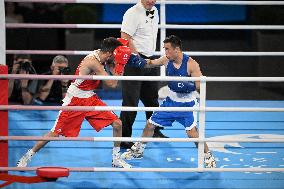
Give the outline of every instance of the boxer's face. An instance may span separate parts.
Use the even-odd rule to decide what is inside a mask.
[[[175,60],[178,56],[178,48],[177,50],[178,46],[177,48],[172,47],[171,43],[164,43],[165,54],[168,59],[171,60]]]
[[[107,57],[106,61],[114,61],[114,56],[113,52],[111,53],[109,53]]]
[[[114,61],[114,57],[113,52],[108,52],[104,53],[104,56],[100,58],[102,59],[100,60],[102,64],[107,64],[105,63]]]

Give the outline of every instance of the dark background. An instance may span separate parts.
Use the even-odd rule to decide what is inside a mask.
[[[216,30],[166,29],[166,36],[173,34],[182,38],[184,51],[274,51],[284,52],[284,30]],[[168,24],[193,24],[266,25],[284,25],[284,6],[237,6],[203,5],[166,5],[166,16]],[[8,50],[85,50],[89,51],[98,48],[102,39],[109,36],[120,37],[120,29],[6,29],[6,45]],[[16,5],[16,13],[23,15],[25,23],[75,23],[82,24],[105,23],[111,23],[120,24],[122,20],[122,15],[131,5],[101,4],[54,4],[32,3],[21,3]],[[200,64],[203,74],[207,76],[250,77],[284,77],[284,56],[192,56]],[[207,99],[216,99],[224,100],[228,99],[257,100],[284,100],[284,83],[222,82],[209,82],[207,85]],[[49,67],[54,56],[52,55],[32,55],[33,63],[39,74],[45,72]],[[68,57],[73,72],[84,56],[77,56],[73,55]],[[120,98],[120,88],[116,90],[105,90],[101,94],[106,96],[110,95],[114,98]],[[7,64],[11,66],[12,60],[12,55],[7,55]],[[157,50],[160,50],[159,37],[158,38]],[[166,83],[161,83],[162,87]]]

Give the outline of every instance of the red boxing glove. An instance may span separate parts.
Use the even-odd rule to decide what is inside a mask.
[[[123,38],[117,38],[118,41],[122,43],[123,46],[129,46],[129,41],[127,39]]]
[[[125,46],[120,46],[115,49],[113,55],[114,53],[115,66],[114,70],[116,71],[114,72],[120,75],[123,73],[125,65],[126,65],[130,57],[131,53],[131,51],[129,47]]]

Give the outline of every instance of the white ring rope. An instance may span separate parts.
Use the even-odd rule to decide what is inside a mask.
[[[249,138],[245,139],[241,138],[229,138],[224,139],[208,138],[158,138],[147,138],[121,137],[53,137],[31,136],[0,136],[0,140],[7,140],[28,141],[82,141],[99,142],[103,142],[108,141],[106,142],[121,141],[130,141],[134,142],[138,141],[145,142],[240,142],[267,143],[284,143],[284,134],[282,138],[267,138],[263,139]]]
[[[238,52],[230,51],[218,51],[220,52],[212,51],[184,51],[184,53],[188,54],[191,56],[284,56],[284,52],[242,52],[236,51]],[[37,54],[56,55],[60,54],[67,55],[87,55],[91,53],[93,51],[85,51],[67,50],[6,50],[6,54]],[[159,51],[155,52],[155,55],[161,55],[161,53],[162,52]]]
[[[206,111],[213,112],[284,112],[284,108],[278,108],[248,107],[202,107],[198,108],[190,107],[136,107],[114,106],[43,106],[21,105],[0,105],[0,110],[43,110],[41,111],[48,110],[53,110],[74,111],[197,111],[202,112]]]
[[[156,2],[159,4],[201,4],[206,5],[204,4],[219,5],[284,5],[284,1],[211,1],[206,0],[202,1],[191,1],[173,0],[161,0]],[[125,4],[133,4],[137,2],[137,0],[107,0],[109,1],[103,0],[5,0],[5,2],[29,2],[48,3],[98,3]]]
[[[43,75],[23,74],[0,74],[0,79],[44,79],[63,80],[67,80],[65,79],[71,80],[75,79],[94,80],[125,80],[146,81],[200,81],[207,82],[205,81],[214,82],[284,82],[284,77],[204,77],[206,76],[198,77],[182,77],[160,76],[146,76],[148,77],[142,76],[113,76],[91,75]]]
[[[273,30],[283,30],[284,28],[284,26],[282,25],[179,25],[168,24],[164,25],[160,25],[160,28],[175,29],[218,29],[235,30]]]
[[[98,167],[65,167],[70,170],[68,171],[75,172],[284,172],[284,168],[261,168],[257,167],[251,168],[118,168]],[[0,171],[35,171],[40,167],[0,167]]]
[[[84,51],[68,50],[6,50],[6,54],[38,54],[55,55],[61,54],[66,55],[86,55],[92,52],[93,51]]]
[[[235,30],[239,29],[240,30],[284,30],[284,25],[179,25],[167,24],[165,25],[159,25],[159,28],[176,29],[218,29]],[[91,29],[100,28],[105,28],[110,29],[121,28],[121,24],[44,24],[24,23],[7,23],[5,28],[67,28],[87,28]]]

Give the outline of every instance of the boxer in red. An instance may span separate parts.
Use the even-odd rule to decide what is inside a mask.
[[[78,137],[84,117],[97,132],[111,124],[113,128],[113,137],[122,137],[122,122],[113,111],[60,111],[53,128],[43,136],[48,137],[57,137],[61,136],[70,137]],[[105,63],[114,60],[113,75],[119,76],[123,74],[125,66],[131,54],[131,50],[124,44],[128,42],[125,39],[109,37],[103,40],[101,45],[101,49],[95,50],[83,59],[76,70],[75,75],[101,75],[105,76],[109,75],[105,70]],[[94,91],[99,85],[101,81],[99,80],[92,80],[74,79],[68,89],[66,96],[63,100],[63,106],[106,106],[106,104],[98,97]],[[26,167],[31,160],[34,154],[47,144],[50,141],[38,141],[17,163],[17,167]],[[114,145],[112,153],[112,166],[115,167],[130,168],[131,166],[124,161],[120,156],[120,142],[114,142]],[[118,80],[105,80],[105,85],[114,88],[117,86]]]

